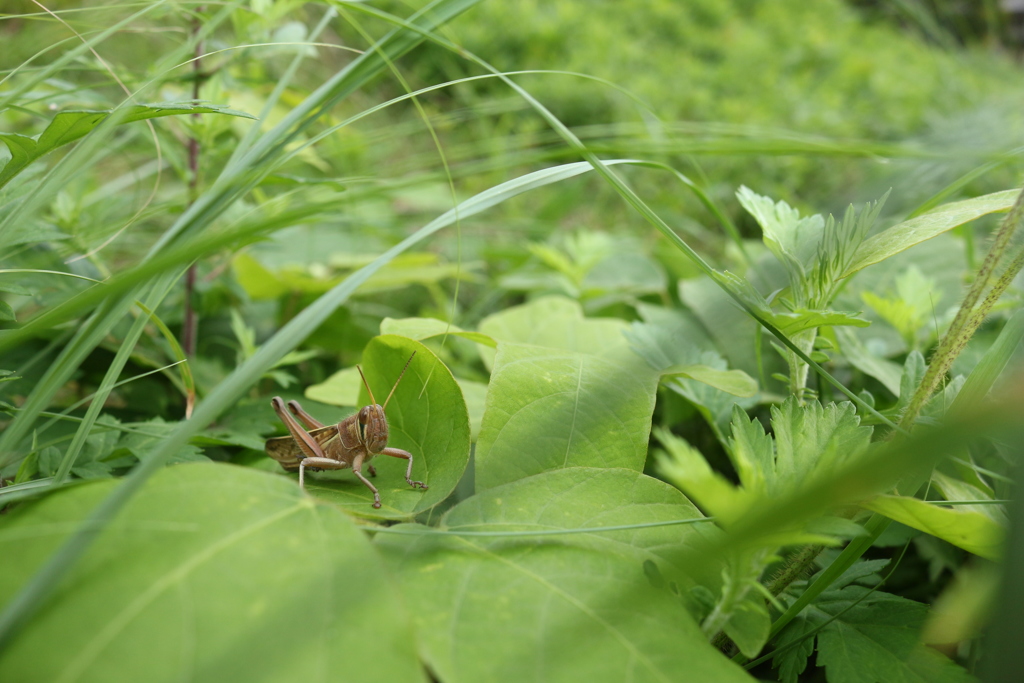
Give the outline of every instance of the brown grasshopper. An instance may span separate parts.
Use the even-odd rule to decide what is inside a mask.
[[[412,480],[413,455],[405,450],[386,447],[389,435],[385,409],[398,384],[412,360],[411,355],[383,405],[377,404],[361,368],[356,366],[373,403],[335,425],[325,425],[316,420],[303,410],[297,401],[288,402],[287,407],[294,416],[285,410],[284,401],[279,397],[273,397],[271,405],[290,432],[290,436],[272,438],[266,441],[265,450],[269,456],[279,462],[287,472],[299,471],[299,485],[304,489],[304,472],[306,468],[316,471],[323,469],[352,469],[354,473],[374,494],[373,508],[381,508],[379,491],[362,473],[362,467],[365,463],[372,477],[377,473],[369,462],[375,455],[382,454],[408,460],[405,478],[410,486],[426,490],[428,486],[422,482]],[[296,421],[296,417],[305,425],[306,430]]]

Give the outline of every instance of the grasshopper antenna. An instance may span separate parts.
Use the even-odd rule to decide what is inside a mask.
[[[383,406],[386,410],[386,407],[404,374],[411,362],[416,352],[414,351],[405,365],[405,366],[400,374],[397,379]]]
[[[377,404],[368,383],[362,370],[358,364],[356,367],[369,394],[372,404]]]

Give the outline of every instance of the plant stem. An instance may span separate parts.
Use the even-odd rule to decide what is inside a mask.
[[[912,426],[922,409],[978,327],[1024,263],[1024,252],[1018,255],[992,288],[980,306],[974,308],[987,287],[998,264],[1009,245],[1013,236],[1024,219],[1024,191],[1022,191],[1012,208],[1000,225],[992,245],[953,322],[933,355],[927,371],[911,400],[899,423],[900,428],[906,430]]]
[[[802,576],[813,563],[825,546],[819,545],[807,545],[802,548],[788,560],[784,568],[765,586],[774,597],[780,595],[789,585]]]
[[[197,343],[197,317],[193,304],[193,300],[196,277],[196,266],[193,262],[186,274],[184,284],[184,313],[182,331],[182,348],[187,357],[194,357]],[[197,195],[200,146],[194,128],[188,142],[189,194],[189,206],[193,203]],[[192,64],[193,79],[192,100],[199,100],[201,81],[201,56],[204,50],[204,40],[198,40],[195,45],[194,60]],[[199,15],[205,9],[201,6],[196,9],[196,15],[193,19],[192,26],[193,36],[198,33],[201,27]],[[193,114],[194,123],[198,121],[199,114]]]

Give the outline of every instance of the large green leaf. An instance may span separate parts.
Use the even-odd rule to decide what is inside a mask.
[[[57,148],[82,138],[102,123],[113,112],[109,111],[81,110],[77,111],[65,111],[57,114],[44,131],[36,138],[14,133],[0,133],[0,138],[10,150],[12,157],[0,171],[0,187],[2,187],[31,163]],[[167,116],[210,113],[236,116],[253,119],[251,115],[219,105],[182,102],[127,106],[127,112],[120,114],[119,124]]]
[[[578,466],[623,467],[640,471],[644,465],[659,374],[627,349],[624,353],[608,357],[544,347],[499,342],[486,401],[476,455],[476,485],[481,490],[548,470]]]
[[[520,343],[579,352],[602,357],[614,357],[628,351],[627,341],[623,335],[629,327],[625,321],[614,318],[585,318],[581,306],[577,301],[559,296],[551,296],[537,299],[524,305],[511,307],[485,318],[479,325],[479,332],[499,341]],[[489,367],[493,364],[495,351],[486,348],[481,350],[484,361]]]
[[[631,469],[573,467],[543,473],[487,490],[462,502],[443,516],[441,527],[454,530],[496,531],[577,529],[628,525],[703,518],[699,511],[677,488]],[[667,526],[575,535],[561,538],[565,543],[582,545],[639,561],[654,560],[664,574],[684,588],[695,580],[716,589],[721,581],[719,564],[677,564],[678,554],[667,550],[686,546],[699,549],[704,538],[717,535],[719,529],[710,522],[683,526]]]
[[[448,683],[487,681],[702,681],[751,681],[745,673],[710,646],[681,603],[680,589],[660,573],[674,570],[663,561],[662,553],[674,546],[701,542],[700,524],[685,526],[543,537],[452,537],[409,525],[394,528],[412,535],[379,534],[376,545],[395,563],[416,624],[421,655],[438,678]],[[444,527],[462,531],[567,530],[617,524],[698,517],[688,501],[659,482],[632,471],[568,469],[536,476],[496,488],[454,507],[444,518]]]
[[[990,517],[976,511],[945,508],[912,497],[881,495],[863,503],[864,507],[911,527],[940,538],[967,551],[989,559],[997,559],[1000,555],[1005,529]]]
[[[1010,210],[1021,190],[1007,190],[963,201],[947,204],[928,213],[903,222],[864,241],[855,254],[852,262],[840,277],[847,277],[870,265],[880,262],[913,246],[988,214]]]
[[[285,479],[246,468],[197,463],[172,467],[158,473],[110,524],[45,609],[19,633],[0,657],[5,680],[30,682],[208,681],[225,682],[322,680],[328,677],[349,681],[425,681],[413,648],[409,618],[374,549],[344,514],[329,505],[317,504]],[[5,602],[114,486],[112,482],[98,482],[66,489],[6,516],[0,528],[0,551],[6,559],[0,578],[0,601]]]
[[[775,662],[781,669],[783,683],[795,683],[813,649],[811,632],[815,627],[824,626],[817,634],[818,644],[817,665],[825,667],[829,683],[956,683],[969,683],[974,680],[966,671],[936,651],[919,644],[918,634],[929,610],[927,605],[853,584],[842,589],[825,592],[780,634],[779,646],[807,637],[804,645],[788,650],[776,657]]]
[[[372,462],[379,475],[372,481],[380,492],[382,508],[371,508],[372,494],[350,471],[338,471],[307,475],[306,488],[312,494],[362,516],[384,518],[408,518],[441,502],[455,489],[468,463],[470,444],[469,418],[460,387],[444,364],[424,345],[408,338],[390,335],[373,338],[364,351],[362,368],[378,402],[384,401],[410,356],[415,354],[387,407],[390,437],[388,445],[406,450],[414,455],[413,479],[423,481],[430,486],[426,491],[410,487],[404,480],[407,460],[378,455]],[[371,403],[364,387],[360,395],[360,405]]]

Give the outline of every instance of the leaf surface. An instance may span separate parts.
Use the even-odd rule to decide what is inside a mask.
[[[109,525],[46,608],[27,624],[0,657],[5,679],[30,682],[192,681],[323,680],[329,676],[351,681],[425,681],[412,645],[410,620],[373,547],[344,514],[330,506],[318,504],[285,479],[246,468],[216,464],[188,464],[161,470]],[[0,577],[0,601],[6,602],[84,517],[116,485],[111,480],[70,487],[6,515],[0,527],[0,551],[6,560]],[[374,647],[351,647],[356,643],[372,643]]]
[[[985,215],[1010,210],[1021,190],[1008,190],[945,205],[925,214],[903,222],[867,239],[858,249],[851,263],[840,277],[847,277],[870,265],[880,262],[911,247]]]
[[[972,553],[988,559],[998,559],[1005,534],[1004,528],[987,515],[975,511],[944,508],[913,497],[881,495],[861,504],[866,508],[909,526],[937,537]]]
[[[439,679],[449,683],[484,681],[660,681],[749,681],[753,679],[712,647],[681,603],[682,596],[644,562],[665,566],[661,554],[677,544],[699,542],[704,533],[693,526],[522,538],[443,536],[412,525],[397,528],[426,532],[409,536],[379,534],[375,543],[396,566],[414,616],[422,657]],[[634,471],[577,468],[546,473],[497,487],[457,505],[443,518],[445,528],[464,530],[571,529],[698,516],[693,507],[676,490]]]

